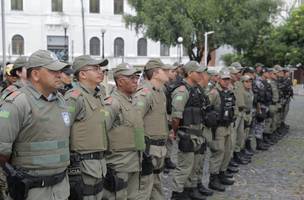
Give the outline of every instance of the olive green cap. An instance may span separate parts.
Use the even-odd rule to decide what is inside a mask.
[[[107,59],[97,60],[92,58],[91,56],[87,55],[81,55],[83,56],[79,56],[75,58],[73,63],[72,66],[75,71],[76,72],[80,70],[82,68],[86,66],[95,65],[104,66],[108,65],[108,61]]]
[[[64,63],[59,61],[56,55],[52,52],[45,50],[39,50],[35,52],[29,57],[27,69],[38,67],[43,67],[53,71],[59,71],[69,64]]]
[[[176,65],[165,64],[165,67],[162,69],[174,70],[178,68],[178,66]]]
[[[231,76],[229,70],[225,69],[222,69],[219,73],[220,78],[223,79],[227,79],[227,78],[231,79]]]
[[[15,61],[13,66],[13,70],[18,69],[23,67],[27,67],[28,63],[28,57],[24,56],[19,56]]]
[[[146,64],[144,68],[144,70],[148,70],[156,68],[168,69],[167,68],[163,62],[158,58],[153,58],[149,60]]]
[[[260,67],[264,67],[264,64],[260,63],[256,63],[255,66],[255,68]]]
[[[219,72],[218,71],[214,69],[209,68],[208,67],[207,72],[210,76],[214,76],[219,75]]]
[[[234,62],[229,66],[232,66],[239,70],[241,70],[243,68],[241,64],[238,62]]]
[[[122,63],[117,66],[117,67],[113,69],[113,76],[116,77],[119,75],[130,76],[132,75],[140,72],[141,71],[134,68],[134,67],[127,63]]]
[[[195,72],[203,72],[207,71],[207,67],[201,65],[196,61],[188,61],[190,62],[186,63],[183,67],[186,73]]]
[[[246,75],[243,76],[239,79],[242,81],[252,80],[252,78],[250,76]]]
[[[273,67],[276,71],[280,72],[278,71],[283,71],[283,69],[280,65],[276,65]]]
[[[234,66],[229,66],[228,69],[231,74],[236,74],[240,72],[240,70],[235,68]]]

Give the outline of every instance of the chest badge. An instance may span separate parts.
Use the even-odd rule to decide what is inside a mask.
[[[68,112],[62,112],[61,114],[64,122],[66,126],[70,126],[70,117]]]

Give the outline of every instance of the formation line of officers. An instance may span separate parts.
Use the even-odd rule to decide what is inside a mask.
[[[96,60],[87,55],[76,57],[71,66],[61,62],[50,51],[38,50],[29,57],[19,57],[14,63],[7,66],[7,77],[1,90],[0,111],[0,129],[1,199],[25,200],[148,200],[152,199],[157,200],[165,199],[161,177],[162,172],[173,174],[171,199],[182,200],[194,199],[202,200],[213,194],[213,190],[224,192],[227,185],[234,185],[233,175],[239,171],[238,166],[249,164],[255,152],[266,150],[279,141],[288,131],[289,127],[285,122],[292,96],[292,87],[288,69],[277,65],[270,69],[258,63],[254,68],[242,66],[236,62],[218,72],[207,68],[194,61],[190,61],[184,65],[168,65],[156,58],[148,61],[141,72],[129,64],[122,63],[112,70],[115,84],[107,97],[104,87],[99,83],[103,81],[108,59]],[[205,162],[209,162],[210,175],[208,188],[202,184]],[[177,151],[177,159],[171,159],[172,153]],[[210,158],[206,159],[207,151],[210,151]],[[75,77],[73,82],[69,76]],[[174,151],[176,145],[178,149]]]

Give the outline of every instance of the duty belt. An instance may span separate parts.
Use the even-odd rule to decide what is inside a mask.
[[[150,145],[161,146],[165,146],[167,142],[167,140],[165,139],[158,139],[156,140],[147,138],[146,136],[145,138],[145,142],[149,144]]]
[[[75,161],[92,160],[100,160],[104,158],[104,152],[97,152],[89,153],[81,154],[76,152],[72,152],[71,155],[71,160]]]
[[[180,129],[180,130],[188,134],[193,135],[200,137],[202,136],[202,130],[198,129],[193,129],[182,127],[178,129]]]

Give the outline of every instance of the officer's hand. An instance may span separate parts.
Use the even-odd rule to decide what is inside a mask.
[[[174,140],[176,140],[176,134],[174,130],[172,128],[169,132],[169,139],[173,141]]]

